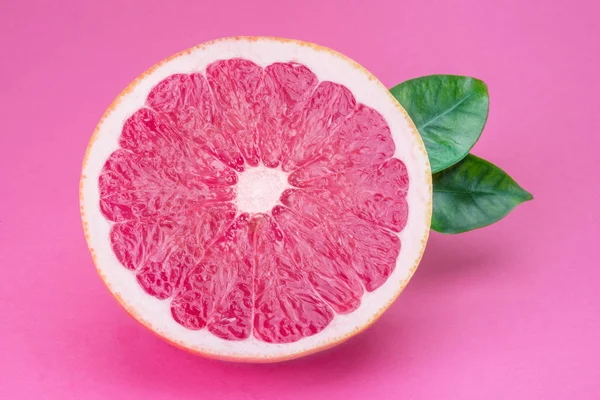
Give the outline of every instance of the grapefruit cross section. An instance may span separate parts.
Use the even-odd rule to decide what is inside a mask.
[[[385,310],[401,291],[418,265],[428,235],[431,212],[431,175],[424,146],[407,114],[372,75],[349,59],[330,50],[301,42],[270,38],[229,38],[202,45],[162,62],[136,80],[109,109],[92,137],[84,163],[80,192],[84,229],[98,272],[120,303],[139,321],[167,340],[194,352],[225,359],[274,361],[296,357],[337,344],[368,326]]]

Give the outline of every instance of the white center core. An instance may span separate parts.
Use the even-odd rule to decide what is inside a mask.
[[[240,173],[237,188],[237,205],[242,212],[254,213],[269,212],[275,206],[284,190],[290,186],[287,180],[288,174],[278,169],[273,169],[262,166],[251,167]]]

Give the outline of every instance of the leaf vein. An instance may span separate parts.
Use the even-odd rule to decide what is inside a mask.
[[[453,111],[473,95],[476,92],[472,92],[459,101],[453,106],[448,109],[442,113],[434,117],[428,121],[421,125],[417,127],[417,130],[421,131],[420,130],[425,128],[440,118],[448,114]]]

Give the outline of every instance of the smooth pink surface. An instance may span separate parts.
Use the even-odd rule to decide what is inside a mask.
[[[11,0],[0,3],[0,116],[0,188],[0,302],[0,399],[137,399],[298,399],[597,399],[600,388],[600,276],[599,153],[600,31],[595,27],[600,9],[596,1],[355,1],[157,1],[39,2]],[[370,330],[337,348],[302,360],[275,365],[240,365],[202,359],[171,347],[136,323],[116,304],[95,273],[82,233],[77,193],[81,162],[87,142],[105,108],[126,84],[155,62],[179,50],[214,38],[242,34],[284,36],[313,41],[336,49],[359,61],[389,86],[413,77],[434,73],[475,75],[489,83],[492,107],[485,133],[474,152],[503,167],[537,197],[494,226],[460,236],[433,235],[420,268],[404,294]]]

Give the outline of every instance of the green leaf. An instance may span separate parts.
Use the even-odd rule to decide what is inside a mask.
[[[496,166],[485,160],[470,154],[462,161],[448,169],[433,175],[433,205],[432,230],[444,233],[459,233],[483,227],[496,222],[504,217],[520,203],[533,199],[532,195],[521,187],[507,174]]]
[[[402,83],[392,88],[391,92],[394,96],[406,110],[415,124],[422,138],[427,149],[433,173],[438,172],[455,164],[465,157],[480,137],[488,116],[489,100],[487,87],[485,83],[477,79],[463,76],[445,75],[431,75],[410,80]]]

